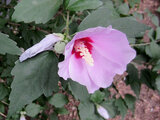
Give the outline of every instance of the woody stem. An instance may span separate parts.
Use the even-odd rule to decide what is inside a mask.
[[[0,112],[0,116],[4,117],[5,119],[7,116]]]
[[[152,44],[151,43],[150,41],[149,43],[145,43],[135,44],[131,44],[132,47],[140,46],[144,46]],[[154,42],[159,43],[160,41],[160,40],[158,40]]]
[[[67,11],[67,15],[66,26],[66,35],[68,38],[69,34],[69,11]]]

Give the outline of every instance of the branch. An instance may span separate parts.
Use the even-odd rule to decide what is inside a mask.
[[[151,43],[150,41],[149,43],[146,43],[134,44],[129,45],[133,47],[140,46],[144,46],[152,44]],[[160,40],[158,40],[154,42],[159,43],[160,41]]]
[[[8,117],[6,115],[0,112],[0,116],[4,117],[4,118]]]
[[[35,29],[42,32],[46,34],[50,34],[51,32],[44,30],[43,29],[39,27],[35,27]],[[10,22],[7,23],[14,26],[20,26],[21,24]],[[29,28],[32,29],[34,27],[32,26]]]
[[[0,7],[1,8],[5,8],[10,9],[15,7],[8,5],[3,5],[1,6]]]
[[[0,101],[2,104],[3,102],[3,104],[8,106],[9,104],[3,101]]]
[[[51,32],[41,29],[43,28],[36,27],[36,30],[40,31],[47,34],[50,34]]]
[[[67,11],[67,15],[66,24],[66,32],[65,30],[66,34],[67,38],[69,35],[69,11]]]

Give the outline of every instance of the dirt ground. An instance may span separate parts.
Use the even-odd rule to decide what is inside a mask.
[[[160,96],[157,91],[155,91],[147,87],[146,85],[142,84],[139,98],[136,102],[135,107],[135,112],[133,113],[130,111],[128,111],[128,113],[125,118],[125,120],[160,120]],[[140,21],[154,28],[156,27],[152,24],[150,19],[145,12],[144,12],[146,8],[150,10],[158,16],[160,17],[160,15],[155,11],[160,5],[160,0],[141,0],[140,6],[137,10],[136,8],[135,10],[144,15],[144,20]],[[78,101],[74,100],[72,96],[69,95],[69,101],[70,101],[66,106],[66,108],[71,112],[67,115],[61,115],[59,116],[59,120],[80,120],[77,113],[77,107],[79,103]],[[119,80],[118,83],[122,92],[128,91],[130,94],[134,94],[132,90],[131,91],[130,86],[126,86],[126,84],[121,80]],[[121,120],[121,116],[117,116],[114,118],[108,120]],[[145,34],[144,38],[144,42],[149,42],[149,39]],[[128,1],[126,0],[125,0],[126,2]]]

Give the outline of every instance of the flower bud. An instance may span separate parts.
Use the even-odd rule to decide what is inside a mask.
[[[103,118],[108,119],[109,119],[109,114],[107,110],[103,107],[99,105],[97,105],[97,110],[98,112]]]
[[[23,116],[27,113],[25,111],[21,111],[20,114],[21,114],[20,119],[21,120],[26,120],[25,116]]]
[[[22,62],[28,59],[29,58],[31,58],[36,55],[44,51],[51,50],[53,50],[53,47],[56,42],[63,40],[64,36],[61,34],[57,33],[53,33],[53,34],[46,35],[46,37],[44,38],[38,43],[28,49],[21,55],[19,59],[20,61],[21,62]]]
[[[21,115],[20,120],[26,120],[26,119],[24,115]]]
[[[54,35],[61,38],[61,40],[64,40],[64,35],[60,33],[53,33],[53,35]]]
[[[67,45],[63,42],[60,41],[56,43],[54,47],[54,50],[57,51],[55,52],[60,54],[63,53],[65,49],[65,45]]]

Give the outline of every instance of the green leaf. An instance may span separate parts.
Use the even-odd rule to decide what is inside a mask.
[[[101,26],[107,27],[112,20],[118,18],[119,18],[118,12],[117,14],[115,10],[112,6],[110,9],[107,5],[107,7],[99,8],[101,9],[96,10],[87,16],[81,23],[78,28],[79,31],[85,30],[85,29],[94,27]],[[99,19],[102,18],[104,19]]]
[[[135,12],[133,14],[134,17],[139,19],[142,20],[143,20],[143,15],[139,13]]]
[[[160,91],[160,74],[156,79],[156,85],[158,90]]]
[[[147,8],[148,9],[145,9],[146,14],[147,12],[148,17],[153,17],[153,15],[151,11]]]
[[[108,100],[104,102],[101,104],[100,105],[104,107],[108,112],[110,117],[111,118],[115,117],[117,114],[117,108],[114,104],[114,100],[112,99],[110,100]]]
[[[98,90],[99,91],[94,92],[94,94],[92,94],[90,98],[92,102],[93,101],[95,103],[101,103],[105,96],[105,93],[102,92]]]
[[[155,81],[157,74],[154,72],[148,69],[143,69],[142,71],[141,69],[140,79],[141,83],[142,83],[146,84],[149,88],[154,89],[155,89]]]
[[[89,100],[90,95],[89,94],[85,86],[81,85],[78,83],[71,80],[69,80],[69,88],[72,93],[76,99],[78,99],[82,101],[86,101]]]
[[[131,109],[134,113],[135,104],[136,98],[133,96],[129,94],[127,94],[126,96],[125,94],[125,99],[124,100],[129,109]]]
[[[93,118],[95,117],[94,116],[95,112],[94,114],[95,109],[94,104],[93,104],[89,102],[85,101],[86,102],[81,102],[79,106],[78,107],[79,113],[81,120],[97,120]]]
[[[64,79],[60,77],[59,80],[61,83],[62,87],[64,90],[67,89],[68,85],[68,80],[64,80]]]
[[[25,21],[23,22],[27,23],[35,21],[35,23],[45,23],[49,21],[56,13],[60,6],[62,2],[62,0],[22,0],[22,1],[18,3],[19,4],[15,7],[15,11],[12,16],[12,19],[18,22]]]
[[[1,82],[0,84],[0,100],[4,99],[8,94],[8,90],[4,85],[3,86]]]
[[[6,57],[7,58],[6,62],[8,66],[10,66],[14,67],[15,65],[15,63],[19,57],[14,55],[7,54]]]
[[[27,106],[25,109],[27,115],[31,117],[35,117],[42,109],[42,107],[41,106],[37,104],[32,103],[28,105]]]
[[[102,3],[100,0],[70,0],[70,2],[68,4],[67,9],[71,11],[82,11],[88,9],[95,9],[103,4]]]
[[[140,0],[128,0],[128,4],[129,3],[131,7],[134,7],[135,5],[140,3]]]
[[[160,59],[156,64],[154,68],[153,67],[153,71],[156,71],[160,70]]]
[[[135,38],[128,38],[129,43],[131,44],[135,44],[136,40]]]
[[[3,113],[5,112],[5,108],[4,104],[1,104],[0,102],[0,112]]]
[[[146,46],[146,49],[145,50],[147,55],[151,57],[152,58],[160,58],[160,52],[159,54],[160,49],[160,46],[154,41],[152,41],[150,45]]]
[[[148,33],[148,37],[152,40],[154,40],[153,35],[154,37],[154,29],[152,29],[154,28],[150,29]]]
[[[158,17],[154,15],[151,19],[154,25],[155,24],[158,28],[159,24],[159,20]]]
[[[160,39],[160,27],[157,27],[156,32],[156,40]]]
[[[1,18],[0,19],[0,29],[1,29],[6,26],[4,25],[6,24],[8,20]]]
[[[65,0],[64,3],[65,9],[67,7],[70,1],[73,1],[71,0]]]
[[[58,120],[58,115],[56,113],[52,113],[49,117],[49,120]]]
[[[143,63],[148,61],[146,60],[148,59],[146,55],[142,54],[139,54],[139,56],[138,54],[134,60],[136,63],[141,64],[143,61]],[[142,49],[142,47],[139,47],[140,49],[144,51],[144,45]]]
[[[125,33],[126,33],[127,37],[129,38],[142,37],[146,30],[150,28],[144,24],[138,22],[134,19],[131,17],[124,17],[122,18],[116,19],[112,21],[111,21],[110,25],[112,25],[112,27],[121,31]],[[133,29],[130,29],[131,28]]]
[[[69,112],[65,107],[64,107],[60,108],[56,108],[55,111],[59,114],[65,115],[70,113]]]
[[[119,18],[119,17],[116,13],[114,9],[104,7],[102,8],[97,10],[86,17],[81,23],[78,28],[79,31],[84,30],[88,28],[91,28],[99,26],[108,27],[106,26],[112,25],[112,27],[121,31],[125,33],[128,37],[129,38],[142,37],[146,30],[150,28],[149,27],[143,24],[138,22],[132,17],[127,17]],[[99,19],[99,18],[103,18],[104,19]]]
[[[0,75],[2,73],[3,69],[3,67],[0,67]]]
[[[105,94],[105,99],[109,99],[109,97],[111,94],[109,90],[109,88],[104,88],[104,91],[103,91]]]
[[[138,71],[134,65],[133,64],[129,64],[127,67],[128,77],[127,75],[127,80],[126,81],[127,85],[130,85],[133,90],[138,97],[140,90],[140,81],[138,75]]]
[[[130,79],[129,80],[130,83],[135,81],[139,81],[138,78],[139,80],[138,75],[138,71],[134,65],[133,64],[129,64],[127,67],[128,76],[126,76]]]
[[[118,98],[120,99],[116,99],[115,104],[116,107],[117,105],[119,112],[120,110],[120,113],[122,117],[123,120],[124,118],[127,113],[127,108],[122,98]]]
[[[160,7],[158,7],[157,12],[160,12]]]
[[[5,68],[1,74],[1,77],[4,78],[8,77],[12,77],[11,74],[12,67],[9,67],[9,65],[6,69]]]
[[[118,12],[123,15],[129,15],[129,7],[127,3],[123,3],[125,4],[121,4],[118,8]]]
[[[113,1],[109,0],[100,0],[102,1],[104,6],[112,7],[113,9],[114,4],[113,6]]]
[[[21,53],[20,49],[16,46],[16,42],[15,42],[12,40],[8,38],[8,36],[0,32],[0,54],[4,54],[3,55],[7,53],[14,55],[20,55]]]
[[[0,102],[0,113],[5,113],[5,108],[4,104],[1,104]],[[0,119],[3,120],[3,118],[4,117],[0,116]]]
[[[57,91],[58,87],[58,78],[59,78],[57,73],[58,69],[57,66],[58,62],[57,58],[53,52],[44,52],[36,56],[21,63],[18,61],[12,71],[12,75],[14,75],[14,79],[11,86],[12,90],[9,99],[10,100],[9,111],[8,115],[10,116],[14,114],[15,112],[19,110],[25,105],[30,103],[41,95],[43,94],[46,96],[50,96],[52,93],[52,91]]]
[[[60,93],[55,94],[52,98],[51,96],[51,99],[49,101],[49,103],[55,106],[56,107],[62,107],[69,102],[68,101],[68,100],[66,96]]]

